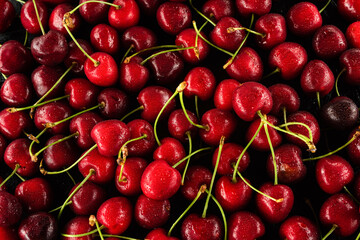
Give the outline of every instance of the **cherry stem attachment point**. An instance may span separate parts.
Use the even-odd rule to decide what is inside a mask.
[[[346,68],[342,69],[340,73],[338,75],[335,81],[335,89],[337,96],[341,96],[340,95],[338,88],[338,82],[340,77],[346,70]]]
[[[125,53],[121,61],[121,63],[123,63],[132,49],[135,47],[131,44],[130,46]]]
[[[188,115],[188,114],[185,107],[183,97],[183,92],[180,92],[179,94],[179,98],[182,109],[185,116],[191,125],[192,125],[198,128],[203,129],[207,131],[209,130],[209,127],[205,125],[206,126],[198,124],[197,124],[192,121]]]
[[[29,150],[29,154],[31,158],[32,161],[35,162],[37,161],[37,157],[32,153],[32,149],[34,142],[39,143],[38,139],[47,131],[47,128],[45,128],[35,137],[32,135],[28,135],[28,138],[33,141],[30,143]]]
[[[95,225],[98,232],[99,236],[101,240],[104,240],[104,237],[102,233],[98,222],[95,216],[96,215],[90,215],[89,220],[89,225],[91,226]]]
[[[183,172],[182,175],[181,185],[184,185],[185,178],[186,174],[190,161],[191,158],[188,158]],[[188,136],[189,148],[189,154],[188,152],[189,156],[192,152],[192,142],[191,133],[189,130],[187,133],[186,131],[187,138]]]
[[[16,164],[15,167],[12,172],[8,177],[7,175],[7,178],[3,180],[4,181],[0,184],[0,188],[13,176],[20,167],[20,165],[18,164]]]
[[[32,0],[34,7],[35,12],[38,22],[40,28],[43,36],[44,34],[45,36],[45,32],[42,24],[40,18],[36,3],[36,1],[34,0]]]
[[[335,224],[334,223],[332,227],[329,231],[321,240],[325,240],[326,239],[335,231],[338,226]]]

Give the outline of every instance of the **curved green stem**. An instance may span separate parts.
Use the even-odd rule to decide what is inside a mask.
[[[238,30],[244,30],[251,33],[259,36],[264,37],[266,36],[266,34],[260,33],[245,27],[236,27],[238,28],[233,27],[229,27],[228,29],[227,27],[227,32],[230,33],[234,32]]]
[[[179,47],[181,48],[170,49],[162,51],[157,52],[151,55],[145,59],[140,63],[140,65],[144,65],[147,61],[156,56],[160,55],[164,53],[170,52],[174,52],[181,51],[189,49],[195,49],[195,47]]]
[[[188,158],[183,172],[182,175],[181,185],[184,185],[185,178],[188,167],[190,162],[190,158]],[[192,142],[191,133],[189,130],[187,133],[186,131],[187,138],[188,136],[189,148],[189,156],[192,152]]]
[[[190,158],[194,155],[198,153],[204,151],[213,149],[211,147],[207,147],[205,148],[199,149],[193,152],[187,156],[177,162],[177,163],[171,166],[174,168],[175,168],[185,161],[189,158]]]
[[[280,72],[280,70],[281,69],[277,68],[271,72],[263,77],[262,80],[262,81],[270,77],[275,74]]]
[[[0,185],[0,188],[13,176],[20,167],[20,165],[18,164],[16,164],[15,167],[12,172],[8,177],[7,175],[7,179],[6,177]]]
[[[123,63],[132,49],[135,47],[131,44],[130,46],[125,53],[123,57],[124,58],[122,58],[120,63]]]
[[[340,73],[338,75],[335,82],[335,89],[337,96],[341,96],[340,95],[338,88],[338,83],[340,76],[346,71],[345,67],[344,69],[342,69]]]
[[[158,45],[160,46],[156,46],[140,50],[137,52],[136,52],[130,56],[123,59],[124,63],[126,63],[130,62],[131,58],[132,58],[144,52],[154,50],[168,48],[172,48],[176,49],[180,48],[179,46],[175,45]],[[128,52],[131,48],[131,47],[128,50]]]
[[[57,211],[61,209],[63,207],[61,206],[58,207],[53,209],[48,212],[48,213],[52,213]],[[72,201],[68,201],[66,204],[66,206],[73,204],[72,203]]]
[[[77,238],[87,236],[94,234],[98,232],[98,229],[96,229],[92,230],[92,231],[80,234],[73,235],[61,233],[61,236],[69,238]],[[105,226],[100,226],[100,228],[101,230],[105,228]]]
[[[27,181],[26,180],[16,172],[15,171],[15,175],[23,182]]]
[[[102,233],[98,222],[96,218],[95,221],[94,220],[96,227],[96,228],[98,232],[99,236],[101,240],[104,240],[104,237]],[[94,218],[96,217],[93,215],[91,215],[95,217]]]
[[[287,124],[287,112],[285,107],[281,108],[283,109],[283,114],[284,124]],[[291,131],[289,130],[287,125],[285,125],[286,132],[287,131]]]
[[[118,5],[104,1],[94,0],[90,0],[83,2],[78,5],[68,13],[72,14],[78,9],[82,6],[89,3],[99,3],[109,5],[115,7],[116,9],[120,9],[121,7],[122,6]]]
[[[40,103],[25,107],[18,108],[12,107],[7,109],[7,111],[11,113],[15,112],[20,111],[31,109],[41,106],[42,106],[49,103],[61,100],[69,97],[69,95],[65,95],[65,96],[60,97],[46,101]]]
[[[210,194],[210,195],[212,199],[218,207],[223,219],[224,227],[224,240],[227,240],[227,222],[225,213],[221,205],[215,197],[206,189],[205,192],[209,194]]]
[[[76,182],[70,173],[67,171],[66,173],[72,182],[75,187],[76,183]]]
[[[28,38],[28,33],[25,29],[25,37],[23,45],[26,46],[26,45]]]
[[[328,0],[328,1],[324,7],[320,10],[319,11],[320,14],[326,9],[331,2],[333,0]]]
[[[264,128],[265,132],[268,142],[271,152],[271,154],[273,159],[274,175],[274,185],[277,185],[278,183],[277,165],[275,156],[273,147],[271,139],[269,133],[268,129],[268,125],[266,124],[264,124]],[[265,117],[266,119],[266,114]]]
[[[143,139],[147,138],[147,134],[143,134],[142,136],[135,138],[129,140],[122,145],[119,151],[118,155],[118,159],[121,159],[125,157],[123,156],[121,156],[123,152],[122,149],[126,147],[129,143],[137,141]],[[127,156],[126,154],[125,159]]]
[[[347,193],[353,200],[355,202],[359,205],[360,203],[354,195],[350,192],[346,186],[342,187],[344,188],[345,192],[347,192]]]
[[[332,227],[329,231],[321,240],[325,240],[326,239],[335,231],[338,226],[335,224],[334,223]]]
[[[287,127],[291,125],[299,125],[304,127],[308,130],[309,136],[309,138],[308,138],[305,136],[300,134],[294,133],[297,134],[299,136],[303,136],[306,141],[308,140],[312,142],[313,141],[313,137],[312,132],[310,128],[307,124],[300,122],[288,122],[285,124],[286,123],[279,125],[279,128],[286,127]]]
[[[29,150],[29,154],[31,158],[32,161],[36,162],[37,160],[37,159],[32,152],[32,148],[35,142],[39,143],[38,139],[47,131],[47,128],[45,128],[36,136],[28,135],[29,139],[33,141],[30,143]]]
[[[103,234],[102,233],[103,237],[110,238],[117,238],[127,240],[140,240],[142,239],[138,239],[124,236],[117,235],[107,234]]]
[[[198,128],[208,130],[208,126],[204,126],[199,124],[194,123],[190,118],[188,115],[187,111],[184,104],[183,96],[183,92],[180,92],[179,94],[179,98],[182,109],[185,116],[191,125],[192,125]]]
[[[200,60],[198,44],[198,40],[201,30],[206,26],[208,22],[207,21],[200,27],[199,32],[196,32],[195,43],[195,49],[194,49],[196,56],[198,59],[199,60]]]
[[[206,16],[196,8],[194,6],[192,2],[192,0],[189,0],[189,3],[190,5],[195,11],[196,12],[208,22],[211,24],[215,27],[216,25],[211,19]]]
[[[120,121],[124,121],[125,119],[131,115],[136,112],[144,109],[144,106],[139,106],[139,107],[135,109],[128,113],[120,119]]]
[[[42,24],[40,18],[37,7],[36,2],[35,0],[32,0],[34,7],[35,12],[38,22],[40,28],[43,36],[44,34],[45,36],[45,32]]]

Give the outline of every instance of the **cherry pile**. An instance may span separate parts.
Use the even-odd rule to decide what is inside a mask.
[[[79,0],[0,0],[0,101],[0,240],[84,240],[113,239],[185,240],[312,239],[360,239],[360,132],[359,117],[360,93],[360,0],[315,0],[306,2],[279,0],[169,0]]]

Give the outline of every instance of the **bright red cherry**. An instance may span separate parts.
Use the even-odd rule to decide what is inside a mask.
[[[35,10],[33,1],[27,1],[22,6],[21,10],[20,15],[21,22],[26,31],[30,33],[31,34],[39,34],[41,33],[41,29],[38,20]],[[49,18],[47,6],[41,1],[35,1],[36,5],[39,16],[39,18],[41,22],[43,27],[46,28],[48,25],[48,18]]]
[[[94,26],[91,31],[90,36],[91,43],[95,50],[107,53],[112,55],[118,52],[120,48],[120,41],[118,33],[115,28],[112,27],[106,24],[99,24],[95,26]]]
[[[286,240],[284,239],[291,240],[304,239],[313,240],[319,240],[320,236],[319,231],[317,227],[313,222],[306,218],[301,216],[292,216],[286,220],[282,223],[279,230],[279,234],[282,240]]]
[[[270,12],[272,5],[272,1],[270,0],[236,0],[236,6],[241,16],[246,17],[252,14],[257,14],[255,15],[261,16]]]
[[[91,57],[98,63],[94,64],[89,58],[85,61],[84,68],[84,70],[85,74],[90,81],[96,85],[103,87],[106,87],[114,85],[117,82],[118,78],[118,69],[117,65],[115,61],[109,54],[102,52],[96,52],[91,55]]]
[[[360,21],[356,21],[358,22],[354,22],[348,26],[348,27],[345,34],[346,36],[347,42],[348,40],[349,45],[355,48],[360,48]]]
[[[204,4],[202,8],[202,11],[206,16],[216,20],[217,21],[224,17],[233,17],[235,14],[235,7],[233,1],[229,0],[209,0],[204,3]]]
[[[271,94],[273,101],[273,105],[272,109],[270,113],[279,116],[283,114],[283,110],[285,109],[287,113],[292,113],[298,111],[300,107],[300,99],[295,89],[290,86],[286,84],[284,84],[278,83],[271,86],[267,89],[271,92]]]
[[[130,27],[137,25],[139,21],[140,17],[140,11],[138,6],[135,0],[116,0],[112,3],[121,6],[118,9],[112,6],[109,8],[108,15],[108,20],[111,26],[112,26],[117,29],[117,30],[122,31]]]
[[[228,238],[230,240],[236,240],[240,239],[247,240],[252,240],[260,238],[265,234],[265,227],[261,219],[255,214],[250,212],[244,211],[239,211],[241,212],[236,212],[230,216],[230,218],[228,224],[229,233]]]

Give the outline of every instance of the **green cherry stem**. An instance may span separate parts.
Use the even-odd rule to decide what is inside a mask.
[[[16,2],[19,2],[21,4],[25,4],[25,1],[20,0],[16,0]]]
[[[102,233],[103,237],[110,238],[117,238],[127,240],[140,240],[142,239],[138,239],[124,236],[117,235],[107,234],[103,234]]]
[[[96,229],[92,230],[92,231],[80,234],[73,235],[61,233],[61,236],[69,238],[78,238],[88,236],[94,234],[98,232],[98,229]],[[104,226],[100,226],[100,230],[104,229],[106,227]]]
[[[89,225],[91,226],[95,225],[98,232],[99,236],[101,240],[104,240],[104,237],[102,233],[98,222],[95,216],[96,215],[90,215],[89,220]]]
[[[199,111],[198,104],[198,97],[196,94],[194,100],[195,98],[195,112],[198,119],[200,119]]]
[[[69,12],[67,12],[71,15],[72,14],[78,9],[82,6],[89,3],[99,3],[109,5],[115,7],[116,9],[120,9],[121,7],[122,6],[118,5],[104,1],[94,0],[89,0],[87,1],[86,1],[78,5],[73,9]]]
[[[35,13],[39,24],[40,30],[41,28],[42,35],[45,35],[45,32],[42,24],[40,18],[37,7],[36,2],[35,0],[32,0],[34,7]]]
[[[266,124],[264,124],[264,128],[265,132],[268,142],[271,152],[272,157],[273,159],[274,175],[274,185],[276,185],[278,184],[278,180],[277,165],[274,151],[271,139],[269,133],[268,129],[268,125]],[[266,114],[264,117],[266,118]]]
[[[287,122],[287,111],[285,107],[283,107],[282,110],[283,110],[283,114],[284,124],[288,123]],[[287,124],[285,127],[286,131],[290,131],[288,128]]]
[[[328,1],[322,9],[320,10],[319,11],[320,14],[326,9],[331,2],[333,0],[328,0]]]
[[[251,33],[259,36],[264,37],[266,36],[266,34],[260,33],[245,27],[236,27],[238,28],[233,27],[229,27],[228,29],[227,27],[227,33],[232,33],[238,30],[244,30]]]
[[[60,219],[64,209],[69,201],[85,183],[95,172],[95,170],[94,169],[90,169],[88,174],[83,180],[71,193],[64,202],[59,211],[58,216],[58,220]]]
[[[360,203],[354,195],[350,192],[346,186],[343,187],[346,193],[351,197],[353,201],[357,203],[359,206]]]
[[[16,108],[12,107],[7,109],[8,112],[13,113],[19,111],[21,111],[35,108],[41,106],[42,106],[49,103],[57,101],[68,98],[69,96],[70,95],[67,95],[63,96],[46,101],[40,103],[34,104],[35,105],[20,108]]]
[[[140,63],[140,65],[144,65],[147,61],[156,56],[166,53],[170,52],[174,52],[190,49],[195,49],[195,47],[178,47],[174,49],[170,49],[157,52],[151,55],[145,59]]]
[[[125,53],[121,61],[121,63],[123,63],[129,54],[130,52],[134,47],[132,44],[130,46]]]
[[[276,69],[266,75],[261,79],[264,80],[270,77],[275,74],[280,72],[280,70],[281,69],[277,68]]]
[[[125,63],[129,63],[131,59],[132,58],[144,52],[154,50],[167,48],[171,48],[175,49],[180,48],[179,46],[175,45],[158,45],[160,46],[156,46],[140,50],[141,51],[136,52],[130,56],[125,58],[124,58],[123,62]],[[131,45],[129,49],[128,48],[128,53],[130,48],[131,50]],[[143,65],[142,63],[141,65]]]
[[[201,30],[207,25],[208,21],[207,21],[200,27],[198,32],[196,32],[195,43],[195,49],[194,49],[196,57],[200,60],[199,51],[198,44],[198,40]]]
[[[183,91],[186,87],[187,83],[184,81],[180,83],[173,94],[167,101],[163,106],[157,116],[154,123],[154,133],[155,139],[158,145],[160,146],[161,144],[157,135],[157,125],[161,115],[170,102],[176,97],[176,95]]]
[[[360,238],[360,231],[356,238],[355,240],[359,240]]]
[[[185,178],[186,174],[190,161],[191,158],[189,157],[187,160],[184,170],[182,174],[181,186],[182,185],[184,185]],[[187,138],[188,136],[189,148],[189,156],[192,152],[192,140],[190,131],[188,131],[187,133],[186,131]]]
[[[198,128],[202,129],[209,130],[209,127],[207,126],[202,125],[194,123],[190,118],[191,117],[189,117],[184,104],[183,96],[183,92],[180,92],[179,94],[179,98],[182,109],[185,116],[189,122],[189,123]]]
[[[294,133],[297,134],[299,136],[303,136],[305,140],[310,140],[311,142],[313,141],[313,137],[312,132],[310,128],[307,124],[300,122],[289,122],[279,125],[280,128],[285,127],[287,127],[291,125],[300,125],[304,127],[308,130],[309,136],[309,138],[308,138],[305,136],[300,134]]]
[[[1,73],[2,76],[6,81],[7,77],[5,74]]]
[[[201,186],[196,196],[186,209],[184,211],[176,220],[172,225],[169,230],[167,236],[171,236],[171,234],[173,230],[177,224],[184,216],[192,207],[194,205],[201,195],[203,193],[206,191],[206,186],[205,184]]]
[[[216,163],[214,169],[211,180],[209,189],[206,200],[203,211],[202,216],[202,218],[205,218],[206,216],[207,211],[210,198],[210,197],[214,183],[215,178],[216,176],[217,170],[219,163],[223,147],[225,139],[225,138],[223,135],[220,140],[218,152]]]
[[[344,69],[342,69],[340,73],[338,75],[335,81],[335,89],[337,96],[341,96],[340,95],[338,88],[338,83],[340,76],[346,71],[345,67]]]
[[[189,3],[192,8],[202,17],[208,22],[214,26],[215,27],[216,25],[211,19],[206,16],[196,8],[194,6],[192,2],[192,0],[189,0]]]
[[[321,240],[325,240],[326,239],[335,231],[338,226],[335,224],[334,223],[332,227],[329,231]]]
[[[128,113],[120,119],[120,121],[124,121],[125,119],[131,115],[136,112],[144,109],[144,106],[139,106],[139,107],[135,109]]]
[[[318,92],[316,92],[317,101],[319,109],[321,109],[321,104],[320,93]]]
[[[75,180],[69,172],[66,172],[66,173],[72,182],[74,186],[76,185],[76,181]]]
[[[58,207],[53,209],[48,212],[48,213],[52,213],[57,211],[61,209],[63,207],[61,206]],[[73,204],[72,203],[72,201],[68,201],[66,204],[66,206]]]
[[[32,152],[32,148],[35,142],[38,143],[39,143],[38,139],[47,131],[47,128],[44,128],[37,136],[29,135],[28,136],[29,139],[33,141],[30,143],[29,150],[29,154],[31,158],[32,161],[35,162],[37,161],[37,157],[34,157],[34,154]]]
[[[213,149],[210,147],[204,147],[206,148],[202,148],[195,151],[190,154],[177,162],[177,163],[171,166],[174,168],[175,168],[185,161],[189,158],[190,158],[194,155],[195,155],[200,152],[209,150]]]
[[[27,181],[26,180],[16,172],[15,171],[15,175],[23,182]]]
[[[3,180],[4,181],[0,184],[0,188],[13,176],[20,167],[20,165],[18,164],[16,164],[15,167],[12,172],[8,177],[7,175],[7,178]]]
[[[25,29],[25,37],[23,45],[26,46],[28,38],[28,33]]]

